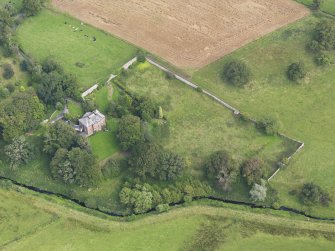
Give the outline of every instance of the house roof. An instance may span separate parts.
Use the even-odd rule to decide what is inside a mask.
[[[101,120],[105,119],[105,116],[97,110],[90,112],[85,113],[83,117],[80,119],[79,120],[80,124],[81,124],[86,127],[89,127],[100,122]]]

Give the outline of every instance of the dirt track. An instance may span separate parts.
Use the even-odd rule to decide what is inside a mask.
[[[177,66],[183,68],[200,68],[212,62],[250,42],[289,23],[293,22],[309,14],[307,9],[291,0],[157,0],[80,0],[52,0],[53,4],[59,9],[70,14],[83,21],[110,32],[159,56]]]

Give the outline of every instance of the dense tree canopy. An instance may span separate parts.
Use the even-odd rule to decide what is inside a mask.
[[[138,143],[143,142],[144,138],[144,135],[142,127],[140,118],[132,115],[127,115],[122,117],[119,123],[118,128],[117,137],[120,142],[121,149],[125,151],[129,150],[130,149]]]
[[[133,169],[136,174],[142,178],[153,177],[155,177],[156,173],[156,170],[159,163],[160,157],[162,150],[161,146],[158,145],[154,143],[146,143],[142,144],[137,144],[134,148],[132,152],[132,154],[129,160],[129,166]]]
[[[156,169],[156,173],[155,176],[164,181],[171,180],[175,180],[183,175],[183,174],[185,167],[185,161],[178,155],[174,153],[167,151],[165,151],[161,153],[161,154],[158,165]]]
[[[48,127],[47,131],[44,136],[44,151],[52,156],[55,154],[58,149],[62,148],[67,150],[71,150],[73,148],[78,147],[86,150],[90,148],[88,144],[87,139],[81,136],[69,125],[61,121],[58,121]]]
[[[2,134],[3,138],[7,141],[18,137],[29,130],[36,129],[43,119],[44,115],[44,108],[43,104],[39,101],[38,97],[31,90],[26,92],[18,93],[9,99],[7,99],[1,103],[0,108],[0,126],[2,129]]]
[[[322,50],[331,50],[335,49],[335,26],[333,21],[329,20],[322,20],[317,26],[314,33],[314,40],[319,44],[319,48]]]
[[[121,191],[119,197],[120,195],[120,200],[122,204],[123,204],[129,208],[132,209],[133,212],[138,213],[144,213],[151,209],[153,206],[153,195],[149,188],[148,188],[146,184],[142,185],[137,185],[133,188],[124,187]]]
[[[51,172],[54,178],[62,180],[65,183],[70,184],[74,183],[78,185],[86,186],[93,185],[101,178],[101,171],[99,167],[96,162],[94,156],[86,151],[79,148],[74,148],[69,151],[63,148],[57,149],[57,151],[50,164]]]
[[[227,152],[223,151],[219,151],[211,155],[205,166],[206,173],[208,178],[218,180],[219,183],[223,190],[229,190],[234,182],[238,173],[238,167],[235,162],[232,158]]]

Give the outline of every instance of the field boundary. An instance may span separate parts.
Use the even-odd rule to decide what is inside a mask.
[[[178,80],[190,87],[194,89],[199,90],[199,92],[203,93],[213,99],[217,102],[222,105],[227,109],[231,111],[232,111],[235,116],[242,115],[242,114],[239,110],[223,100],[206,90],[201,88],[197,85],[183,77],[174,72],[175,71],[170,70],[153,59],[149,57],[146,57],[147,62],[165,72],[169,74],[171,74]],[[292,154],[287,157],[287,161],[286,166],[293,158],[293,157],[299,153],[305,147],[305,143],[302,141],[294,139],[282,133],[278,133],[278,135],[282,137],[299,145],[299,146]],[[282,167],[280,167],[267,179],[268,183],[270,181],[278,174]],[[248,117],[246,119],[256,125],[257,121],[253,119]],[[134,59],[132,59],[133,64],[135,63]],[[285,165],[284,163],[281,163],[281,165]]]

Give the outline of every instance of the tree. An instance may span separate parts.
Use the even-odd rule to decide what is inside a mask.
[[[154,143],[146,143],[142,144],[137,144],[134,148],[132,152],[132,154],[128,162],[130,167],[131,168],[132,168],[137,175],[144,179],[149,177],[154,178],[156,177],[157,169],[160,160],[160,156],[163,149],[158,145]]]
[[[4,150],[4,151],[6,155],[10,161],[10,167],[13,171],[14,170],[19,166],[22,164],[26,164],[32,159],[33,155],[33,151],[31,146],[26,140],[24,136],[20,136],[20,137],[13,139],[12,143],[6,146]]]
[[[219,184],[225,191],[230,190],[231,186],[235,181],[237,174],[238,170],[237,166],[235,162],[227,152],[223,151],[219,151],[211,155],[205,166],[206,173],[208,178],[218,180]]]
[[[73,148],[78,147],[85,150],[89,150],[89,147],[87,139],[81,136],[69,125],[61,121],[57,121],[57,122],[49,126],[44,136],[44,146],[43,150],[50,155],[53,156],[59,148],[64,148],[62,149],[70,150]]]
[[[44,0],[24,0],[23,3],[22,11],[28,16],[34,16],[40,12],[43,6]]]
[[[101,176],[101,171],[99,168],[93,155],[89,153],[85,150],[78,148],[74,148],[69,151],[63,148],[59,148],[55,154],[50,164],[51,173],[55,179],[59,179],[68,184],[72,184],[74,183],[83,186],[88,186],[96,184],[99,180]]]
[[[288,67],[287,74],[288,78],[292,81],[297,81],[304,78],[306,75],[306,71],[305,66],[303,62],[296,62],[298,63],[293,63]]]
[[[122,117],[120,121],[118,126],[117,137],[120,143],[121,149],[125,151],[129,150],[130,149],[138,143],[143,142],[144,138],[144,134],[142,129],[141,122],[140,118],[132,115],[127,115]]]
[[[155,177],[159,178],[159,179],[164,181],[171,180],[175,180],[183,175],[184,170],[186,165],[185,166],[185,161],[178,155],[168,151],[166,151],[161,153],[160,159],[155,171]]]
[[[313,0],[312,8],[315,10],[319,10],[320,9],[323,2],[323,0]]]
[[[255,183],[250,191],[251,199],[255,202],[261,202],[265,201],[267,194],[266,182],[263,179],[261,182],[261,185]]]
[[[240,61],[235,60],[230,62],[225,65],[223,75],[223,79],[234,85],[239,87],[243,86],[249,82],[250,80],[251,74],[246,64]]]
[[[153,197],[152,193],[148,187],[151,187],[145,184],[143,185],[137,185],[133,188],[124,187],[121,191],[119,195],[121,203],[127,207],[129,209],[138,214],[147,212],[147,211],[151,209],[153,204],[152,203]]]
[[[18,137],[27,131],[37,128],[42,120],[44,116],[44,106],[39,100],[35,93],[29,90],[25,92],[15,94],[1,103],[0,108],[0,127],[2,127],[2,134],[3,138],[7,141]]]
[[[3,67],[3,75],[2,73],[3,78],[7,79],[11,79],[14,75],[14,72],[11,65],[9,64],[4,64]]]
[[[261,159],[255,157],[246,161],[244,165],[243,164],[242,173],[243,177],[246,178],[248,185],[250,185],[261,182],[260,181],[263,176],[264,172],[264,161]]]
[[[13,93],[15,90],[15,86],[11,83],[10,83],[6,85],[6,87],[10,93]]]

